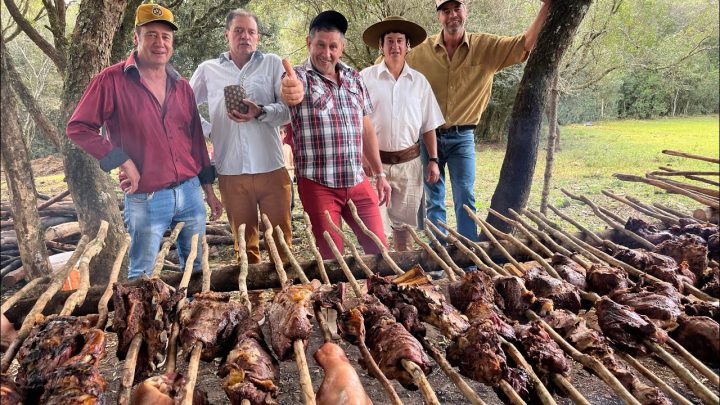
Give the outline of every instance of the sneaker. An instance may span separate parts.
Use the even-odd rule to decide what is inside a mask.
[[[439,270],[435,271],[430,271],[425,273],[432,278],[434,280],[438,280],[443,278],[446,276],[444,271],[442,270]]]

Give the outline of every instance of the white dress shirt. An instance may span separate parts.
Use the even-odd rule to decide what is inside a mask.
[[[377,135],[380,150],[390,152],[398,151],[409,148],[418,142],[420,136],[426,132],[442,125],[445,121],[428,81],[422,74],[405,64],[396,81],[384,61],[360,71],[374,107],[374,111],[370,116]]]
[[[284,71],[280,58],[273,54],[264,54],[256,50],[241,70],[230,58],[229,52],[223,53],[219,58],[206,61],[199,65],[190,80],[198,105],[207,104],[209,112],[209,122],[203,118],[203,133],[212,140],[217,174],[224,175],[255,174],[271,172],[285,166],[281,141],[279,137],[279,127],[289,122],[289,108],[281,102],[280,89],[281,78]],[[263,117],[241,123],[230,120],[227,115],[224,96],[224,87],[230,85],[243,85],[248,99],[259,105],[263,105],[267,114]]]

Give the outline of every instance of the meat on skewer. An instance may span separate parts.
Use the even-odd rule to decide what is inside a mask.
[[[357,374],[342,349],[337,345],[330,342],[325,342],[314,355],[315,359],[325,372],[325,376],[316,395],[316,401],[318,405],[333,405],[337,404],[358,405],[370,405],[373,403],[367,395]]]
[[[145,380],[136,387],[131,396],[131,403],[134,405],[180,405],[182,401],[181,399],[187,382],[185,377],[179,374],[173,372],[151,377]],[[192,405],[209,405],[206,393],[199,390],[194,390]]]
[[[606,297],[604,297],[595,303],[599,325],[606,337],[625,350],[643,354],[647,353],[647,347],[643,342],[646,340],[662,344],[666,341],[668,337],[666,332],[658,327],[645,316],[638,313],[628,306],[619,304]]]
[[[678,318],[678,327],[671,333],[676,341],[700,359],[711,364],[717,365],[720,364],[720,326],[717,321],[705,316],[687,316],[683,315]]]
[[[235,345],[228,355],[224,363],[220,368],[218,375],[223,378],[223,388],[233,405],[240,405],[244,399],[254,405],[267,405],[276,404],[275,398],[278,387],[274,384],[279,374],[279,365],[277,361],[272,355],[266,343],[257,318],[262,318],[262,307],[236,327]]]
[[[298,285],[285,285],[281,291],[277,293],[270,307],[268,317],[271,334],[271,345],[279,360],[283,361],[289,359],[293,354],[293,341],[300,340],[306,345],[312,330],[311,320],[313,317],[311,304],[313,295],[320,286],[319,280],[313,280],[310,284]]]
[[[684,234],[665,241],[657,245],[655,251],[659,254],[665,255],[674,259],[677,264],[687,262],[689,270],[698,280],[701,279],[708,266],[708,252],[707,241],[699,236],[691,234]]]
[[[594,264],[587,270],[587,282],[588,290],[593,291],[600,295],[604,295],[616,289],[629,287],[630,283],[627,273],[622,269],[605,265]]]
[[[555,253],[551,258],[551,263],[553,267],[563,279],[581,290],[587,290],[587,285],[585,271],[582,267],[573,260],[563,254]]]
[[[233,343],[233,334],[237,326],[248,317],[248,311],[246,307],[238,302],[230,300],[230,293],[204,291],[193,295],[193,301],[183,307],[179,314],[180,332],[179,338],[184,352],[189,355],[197,342],[202,343],[201,359],[208,361],[228,353]]]
[[[13,380],[9,375],[2,373],[4,374],[0,374],[0,403],[4,405],[18,405],[22,403],[22,396],[17,386]]]
[[[649,318],[659,327],[665,329],[675,327],[677,318],[682,314],[681,303],[681,295],[672,285],[663,282],[645,285],[637,284],[631,288],[619,289],[615,290],[608,295],[609,298],[616,302],[630,307],[639,314],[645,315]]]
[[[581,308],[581,303],[580,294],[577,288],[572,284],[566,281],[555,278],[547,274],[542,268],[535,267],[530,269],[524,274],[523,278],[526,287],[533,292],[536,297],[552,300],[553,304],[555,308],[566,309],[576,314]]]

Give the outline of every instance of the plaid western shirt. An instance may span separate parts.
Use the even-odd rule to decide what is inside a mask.
[[[365,178],[362,166],[362,147],[363,117],[373,112],[372,104],[362,79],[357,71],[342,63],[338,63],[336,68],[339,73],[339,85],[328,79],[314,69],[309,59],[301,65],[294,68],[297,76],[304,86],[305,96],[301,103],[290,108],[293,139],[295,147],[295,165],[298,175],[331,188],[348,188],[358,184]]]

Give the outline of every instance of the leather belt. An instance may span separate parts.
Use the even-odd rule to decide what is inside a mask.
[[[171,184],[166,187],[166,188],[173,189],[178,187],[182,185],[191,179],[184,179],[186,180],[179,181]]]
[[[470,130],[474,130],[476,127],[476,125],[454,125],[456,126],[451,126],[447,128],[438,128],[436,131],[437,134],[440,135],[451,132],[457,132]]]
[[[416,144],[406,149],[398,151],[393,152],[389,152],[380,150],[380,154],[381,162],[385,164],[398,164],[407,162],[412,160],[420,156],[420,144],[416,142]]]

